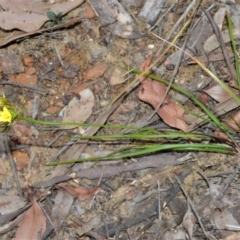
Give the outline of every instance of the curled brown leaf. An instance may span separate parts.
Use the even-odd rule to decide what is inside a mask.
[[[167,96],[164,101],[161,108],[159,108],[157,112],[159,116],[163,119],[164,122],[170,126],[181,130],[185,132],[189,131],[188,130],[188,127],[186,123],[183,118],[184,110]],[[166,90],[166,85],[160,82],[151,80],[152,79],[147,78],[141,83],[141,87],[139,92],[138,95],[139,99],[152,105],[155,110],[158,106],[159,102],[161,102],[163,97]]]

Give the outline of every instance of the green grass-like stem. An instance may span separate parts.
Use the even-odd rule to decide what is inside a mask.
[[[206,134],[196,133],[188,133],[177,131],[172,130],[167,130],[165,131],[161,130],[161,132],[156,131],[154,132],[141,132],[126,134],[117,134],[101,136],[85,136],[73,138],[74,139],[90,139],[94,140],[101,139],[103,140],[108,139],[113,139],[117,140],[122,139],[158,139],[165,138],[170,139],[174,138],[189,139],[199,139],[204,140],[208,139],[208,140],[212,138],[212,136],[204,135]]]
[[[127,126],[112,125],[104,124],[85,123],[67,122],[55,122],[38,120],[31,118],[26,117],[18,115],[16,118],[19,120],[22,120],[31,123],[40,124],[38,125],[56,126],[63,126],[84,127],[101,127],[105,128],[122,129],[139,130],[143,129],[141,127]],[[148,128],[145,129],[148,130]],[[150,128],[149,130],[151,130]]]
[[[234,37],[233,32],[232,22],[228,12],[226,12],[226,16],[228,25],[229,34],[231,41],[234,54],[235,64],[237,79],[239,91],[240,94],[240,76],[239,61],[237,51],[236,45]]]
[[[80,162],[93,161],[93,162],[98,161],[108,160],[119,159],[123,158],[143,156],[143,155],[155,153],[157,152],[170,150],[177,151],[193,151],[208,152],[212,152],[232,154],[235,152],[234,149],[226,145],[220,144],[200,144],[196,143],[192,144],[180,144],[176,143],[178,144],[166,144],[162,145],[158,144],[145,145],[137,146],[139,145],[130,146],[126,148],[123,148],[118,151],[122,152],[124,150],[128,150],[128,152],[124,153],[119,153],[116,151],[104,157],[97,157],[93,158],[79,159],[50,163],[46,164],[46,166],[53,166],[67,164],[71,164]]]

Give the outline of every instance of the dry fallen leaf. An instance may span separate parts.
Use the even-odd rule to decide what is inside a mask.
[[[215,34],[214,34],[207,39],[204,44],[204,51],[207,55],[212,51],[220,46],[218,39]],[[230,41],[229,32],[228,28],[227,30],[222,31],[221,34],[223,38],[224,43],[226,43]],[[234,39],[240,38],[240,30],[239,28],[235,28],[234,27],[233,32]]]
[[[28,0],[0,0],[0,5],[5,11],[0,12],[0,27],[4,29],[4,30],[19,29],[26,32],[32,32],[38,30],[45,22],[50,20],[47,15],[47,11],[53,11],[56,15],[61,12],[65,15],[67,13],[81,4],[84,0],[77,0],[68,2],[53,4],[43,3],[42,1],[36,0],[32,0],[30,4]]]
[[[221,237],[224,239],[229,235],[232,233],[229,231],[227,226],[234,226],[239,228],[240,226],[239,224],[234,217],[231,212],[228,211],[228,209],[222,209],[216,208],[213,212],[214,224],[215,222],[216,227],[219,231],[221,235]]]
[[[63,120],[61,121],[66,122],[75,122],[80,123],[84,122],[88,119],[92,112],[92,109],[94,105],[94,96],[92,92],[89,88],[87,88],[80,92],[80,99],[78,99],[74,97],[68,104],[64,112]],[[73,126],[64,126],[64,128],[73,128]]]
[[[211,86],[208,88],[203,90],[203,92],[207,93],[209,95],[214,99],[220,103],[225,101],[231,98],[231,96],[218,84],[214,84],[216,85]],[[236,94],[238,93],[238,90],[233,88],[229,88]]]
[[[22,197],[16,196],[0,196],[0,214],[2,215],[10,213],[15,211],[25,206],[26,204],[26,199]]]
[[[222,121],[223,125],[227,126],[228,127],[234,131],[237,132],[240,130],[240,111],[237,112],[232,114],[229,114],[227,117],[227,118]],[[220,139],[224,139],[226,140],[228,139],[227,135],[218,129],[216,129],[215,133],[214,131],[214,136],[220,138]]]
[[[73,196],[72,196],[66,191],[62,189],[60,189],[54,199],[54,205],[52,209],[51,216],[52,221],[54,226],[55,231],[59,232],[61,230],[61,226],[64,221],[67,217],[70,211],[71,207],[73,203]]]
[[[94,195],[97,191],[99,187],[100,186],[95,187],[91,189],[83,188],[85,187],[79,186],[74,188],[64,183],[61,183],[57,185],[65,189],[71,194],[75,196],[78,196],[79,200],[82,201],[86,200],[94,196]]]
[[[188,130],[188,127],[186,123],[183,118],[184,110],[174,102],[167,96],[164,101],[161,107],[157,110],[158,115],[162,118],[164,122],[170,126],[175,128],[180,129],[185,132],[189,131]],[[151,105],[156,109],[159,103],[162,99],[166,90],[166,88],[165,84],[155,81],[152,80],[148,78],[141,83],[141,87],[139,92],[138,95],[139,99],[150,104]]]
[[[15,237],[13,240],[21,240],[25,239],[38,240],[40,235],[40,239],[42,239],[44,233],[46,228],[46,218],[35,197],[33,200],[33,204],[27,211],[23,217],[18,229],[17,229]]]
[[[228,115],[228,117],[227,118],[223,120],[223,124],[227,126],[237,132],[238,130],[239,132],[240,126],[240,111],[237,112],[233,114]]]
[[[75,196],[78,196],[79,200],[83,201],[88,199],[92,197],[96,192],[98,189],[98,187],[93,188],[91,189],[87,189],[81,186],[79,186],[75,188],[71,187],[66,184],[62,183],[61,183],[57,186],[59,186],[65,189],[71,194]]]
[[[196,219],[197,220],[193,212],[192,211],[190,206],[188,204],[188,210],[185,215],[183,219],[182,224],[183,227],[187,232],[190,239],[193,239],[194,228],[196,223]]]
[[[157,110],[158,115],[162,118],[164,122],[170,126],[181,130],[185,132],[189,131],[188,130],[188,127],[186,123],[183,119],[184,110],[174,102],[167,96],[166,97],[161,107]],[[162,101],[162,97],[164,96],[166,89],[166,85],[160,82],[152,80],[149,78],[145,78],[143,75],[140,79],[141,85],[138,95],[139,99],[150,104],[151,105],[156,109],[161,101]],[[142,64],[140,67],[141,72],[142,71],[146,71],[147,70],[152,58],[151,54]]]

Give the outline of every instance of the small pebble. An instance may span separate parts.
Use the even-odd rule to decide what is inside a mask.
[[[175,69],[175,65],[173,64],[168,64],[167,63],[166,68],[168,71],[173,71]]]
[[[151,49],[149,50],[154,49],[155,46],[153,44],[149,44],[147,47],[149,48],[147,49]]]
[[[107,106],[109,103],[109,101],[107,100],[101,100],[100,102],[100,106],[103,107]]]

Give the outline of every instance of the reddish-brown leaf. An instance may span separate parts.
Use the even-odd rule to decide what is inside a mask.
[[[222,121],[223,125],[227,126],[228,127],[236,132],[238,132],[240,129],[240,111],[237,112],[233,114],[228,115],[228,117]],[[226,140],[228,139],[227,135],[218,129],[214,132],[214,136],[222,139],[226,139]]]
[[[57,185],[65,189],[71,194],[75,196],[78,196],[79,200],[83,201],[88,199],[94,196],[94,195],[97,191],[99,186],[95,187],[91,189],[88,189],[81,186],[75,187],[75,188],[68,185],[64,183],[61,183]]]
[[[164,101],[162,105],[163,106],[159,108],[157,112],[159,115],[163,120],[168,125],[186,132],[188,131],[188,127],[186,123],[183,118],[184,110],[174,102],[167,96]],[[154,109],[156,109],[158,105],[162,100],[162,96],[163,97],[166,90],[166,88],[165,84],[147,78],[141,83],[141,87],[140,90],[138,94],[139,99],[148,103],[154,107]]]
[[[225,119],[223,120],[223,124],[227,126],[235,131],[239,131],[240,127],[240,111],[239,111],[234,114],[230,115]]]
[[[14,240],[21,240],[25,239],[38,240],[40,235],[41,239],[43,239],[42,238],[46,228],[46,218],[43,212],[35,198],[33,200],[33,204],[27,211],[23,217],[19,227],[16,232],[16,236],[15,236]]]

